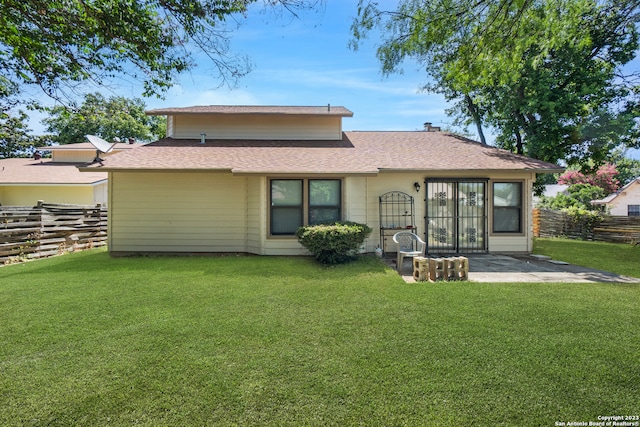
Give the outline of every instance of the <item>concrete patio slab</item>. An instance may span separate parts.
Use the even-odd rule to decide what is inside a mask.
[[[640,278],[635,278],[619,275],[609,272],[591,269],[562,262],[553,262],[554,260],[537,257],[530,255],[470,254],[465,256],[469,261],[469,281],[482,282],[558,282],[591,283],[605,282],[614,283],[640,283]],[[415,282],[413,275],[413,261],[409,258],[404,261],[400,274],[407,283]],[[390,265],[395,268],[395,260],[389,260]]]

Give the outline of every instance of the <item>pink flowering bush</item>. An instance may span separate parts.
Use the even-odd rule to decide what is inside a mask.
[[[571,185],[578,184],[589,184],[603,189],[606,195],[614,193],[619,189],[620,183],[616,176],[619,173],[614,165],[608,163],[603,165],[594,173],[589,175],[584,175],[581,171],[570,170],[561,175],[558,180],[559,184]]]

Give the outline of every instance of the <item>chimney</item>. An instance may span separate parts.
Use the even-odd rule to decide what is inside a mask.
[[[205,144],[206,133],[202,132],[200,135],[201,139],[200,140],[200,144]]]
[[[424,125],[424,131],[429,132],[437,132],[441,131],[441,129],[440,127],[432,126],[432,123],[430,122],[425,122]]]

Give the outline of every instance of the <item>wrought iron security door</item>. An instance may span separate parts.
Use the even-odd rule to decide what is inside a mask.
[[[464,253],[487,252],[487,207],[486,198],[487,180],[432,180],[426,179],[426,230],[427,252],[432,253]]]

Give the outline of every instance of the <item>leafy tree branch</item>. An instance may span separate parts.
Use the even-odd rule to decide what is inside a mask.
[[[484,143],[484,128],[492,127],[497,135],[496,144],[512,151],[552,162],[562,161],[569,165],[602,164],[616,146],[639,147],[640,128],[637,120],[640,89],[634,75],[623,76],[622,67],[634,58],[640,46],[637,26],[640,19],[640,0],[402,0],[394,11],[382,10],[377,2],[360,0],[357,17],[353,20],[351,47],[355,49],[372,31],[379,31],[381,41],[376,51],[383,75],[400,72],[403,61],[410,58],[422,64],[430,81],[424,88],[429,91],[443,94],[452,105],[448,112],[454,115],[458,124],[475,124],[480,138]]]
[[[194,66],[192,51],[199,51],[207,55],[217,73],[213,74],[222,84],[235,85],[236,80],[250,71],[251,67],[247,58],[235,55],[230,50],[230,40],[235,26],[253,3],[261,3],[266,8],[279,9],[294,13],[298,10],[315,7],[321,0],[53,0],[3,0],[0,10],[0,73],[15,84],[39,87],[47,95],[67,105],[76,94],[75,89],[78,84],[89,81],[104,85],[112,79],[125,76],[142,81],[145,96],[160,96],[174,83],[176,76]]]

